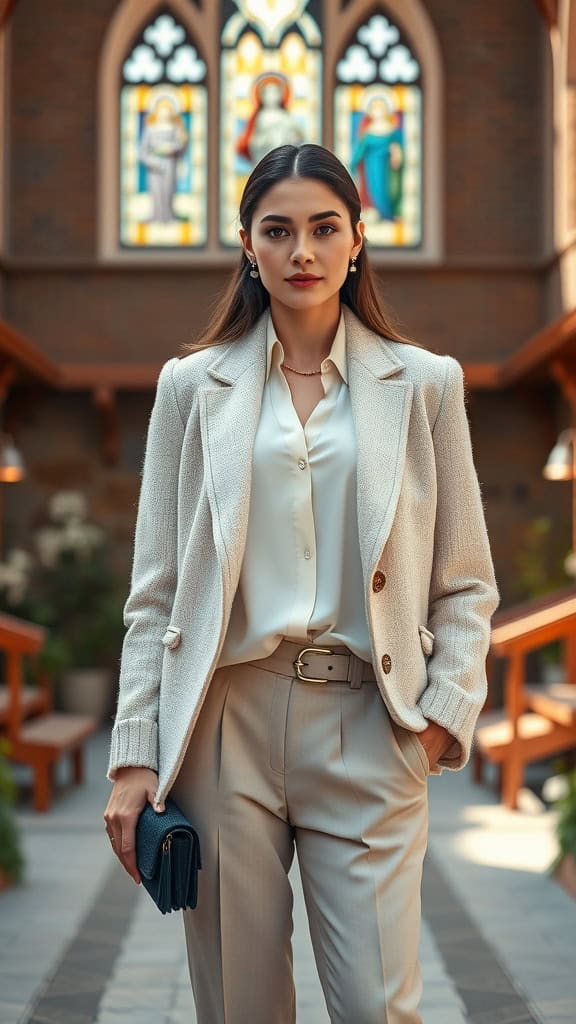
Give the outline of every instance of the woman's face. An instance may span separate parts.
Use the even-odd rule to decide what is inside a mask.
[[[360,220],[353,232],[347,207],[327,185],[314,179],[294,177],[282,181],[270,188],[255,209],[250,234],[241,229],[240,234],[245,251],[255,257],[262,283],[272,298],[295,309],[304,309],[324,303],[339,291],[348,276],[350,257],[360,252],[365,224]],[[316,280],[306,286],[289,280],[294,274],[313,275]]]

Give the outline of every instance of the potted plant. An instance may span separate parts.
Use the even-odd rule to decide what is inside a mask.
[[[13,812],[12,806],[15,800],[16,788],[5,755],[8,749],[8,741],[0,739],[0,891],[22,880],[24,871],[24,858],[21,846],[20,835]]]
[[[546,780],[543,793],[546,798],[552,800],[554,806],[558,813],[555,829],[556,838],[558,843],[558,853],[547,870],[572,896],[576,901],[576,768],[572,768],[562,774],[556,775]]]
[[[57,680],[57,702],[63,709],[94,715],[102,721],[108,716],[113,706],[119,656],[124,632],[123,615],[123,597],[111,568],[106,533],[101,527],[88,521],[85,495],[75,491],[58,491],[50,498],[48,520],[33,532],[34,554],[15,548],[0,567],[0,604],[5,611],[45,626],[48,631],[48,639],[39,659],[40,666],[48,669]]]
[[[513,596],[520,601],[544,596],[567,585],[572,579],[564,570],[565,546],[550,516],[538,516],[529,521],[524,530],[522,543],[515,553],[512,589]],[[538,651],[538,662],[544,684],[564,682],[563,643],[559,640],[555,640]]]

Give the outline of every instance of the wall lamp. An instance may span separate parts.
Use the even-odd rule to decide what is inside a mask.
[[[565,571],[572,576],[576,576],[576,430],[572,428],[565,428],[560,434],[549,455],[543,470],[543,475],[546,479],[554,481],[572,481],[572,549],[566,557],[564,565]]]

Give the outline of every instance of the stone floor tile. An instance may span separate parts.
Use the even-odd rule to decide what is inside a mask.
[[[0,1024],[18,1024],[22,1016],[28,1005],[28,999],[20,1000],[3,1000],[0,996]]]

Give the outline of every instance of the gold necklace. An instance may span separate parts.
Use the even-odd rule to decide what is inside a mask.
[[[301,371],[294,368],[283,362],[281,365],[287,369],[291,370],[297,374],[306,375],[316,375],[321,373],[322,369],[317,370],[313,371]]]

